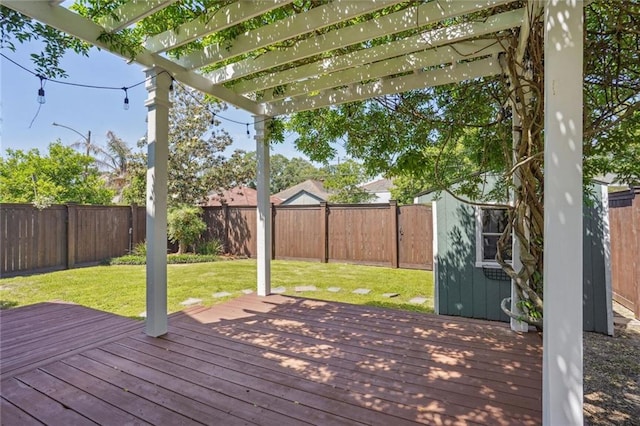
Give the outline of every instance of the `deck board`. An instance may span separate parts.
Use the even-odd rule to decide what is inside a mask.
[[[2,424],[11,425],[15,425],[28,426],[37,425],[39,426],[43,424],[3,398],[0,398],[0,409]]]
[[[1,424],[178,424],[341,425],[480,424],[541,424],[541,341],[537,334],[515,335],[504,324],[275,295],[264,298],[248,295],[208,308],[195,306],[169,318],[169,334],[156,339],[144,335],[142,322],[70,304],[52,303],[0,311],[2,377]]]
[[[492,387],[492,382],[485,378],[476,381],[475,386],[469,386],[467,375],[472,374],[482,376],[486,365],[475,368],[471,371],[462,371],[455,367],[443,367],[431,362],[424,357],[420,359],[396,352],[358,345],[347,344],[334,340],[328,341],[319,333],[314,337],[309,336],[309,330],[305,330],[302,335],[264,326],[253,317],[250,325],[233,324],[233,330],[228,330],[227,335],[267,347],[280,349],[287,357],[300,357],[297,347],[307,349],[321,346],[324,353],[331,353],[331,358],[323,357],[324,364],[333,368],[336,363],[342,363],[348,368],[359,366],[359,374],[369,371],[378,376],[415,385],[431,397],[442,402],[449,401],[458,405],[474,408],[486,401],[488,394],[493,401],[491,410],[495,408],[509,412],[514,410],[513,406],[520,407],[519,411],[535,416],[535,411],[527,407],[540,405],[540,395],[539,386],[532,388],[521,385],[505,385],[510,388],[501,392]],[[226,325],[217,325],[216,332],[227,333]],[[425,390],[425,386],[429,386],[429,390]],[[402,362],[398,363],[398,357]]]
[[[56,303],[41,303],[35,305],[3,311],[0,321],[0,335],[2,364],[0,379],[5,379],[47,363],[118,338],[131,332],[141,330],[144,326],[143,322],[72,304]]]

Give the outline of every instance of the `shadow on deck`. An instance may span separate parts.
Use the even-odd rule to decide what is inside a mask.
[[[250,294],[211,308],[194,307],[169,318],[169,334],[157,339],[143,335],[143,323],[75,305],[41,304],[0,312],[2,371],[1,424],[174,424],[345,425],[368,424],[390,425],[417,424],[541,424],[541,340],[537,334],[520,335],[512,333],[505,324],[280,296],[258,297]]]

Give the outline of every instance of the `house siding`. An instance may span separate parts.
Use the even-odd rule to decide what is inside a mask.
[[[301,192],[284,201],[282,204],[285,205],[319,205],[322,200],[309,194],[305,192]]]

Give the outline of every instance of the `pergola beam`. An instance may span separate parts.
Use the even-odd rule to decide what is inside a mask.
[[[407,91],[448,84],[476,78],[500,74],[502,71],[497,59],[489,58],[472,62],[461,63],[445,68],[427,72],[420,72],[395,78],[383,79],[370,83],[353,85],[344,89],[328,90],[316,96],[274,102],[266,106],[269,115],[282,115],[367,99],[379,96],[395,94]]]
[[[244,1],[233,3],[213,12],[207,12],[207,19],[198,18],[181,25],[176,29],[169,30],[148,38],[144,44],[145,48],[154,53],[158,53],[170,50],[181,46],[190,42],[228,28],[277,8],[293,2],[295,0],[271,0],[267,1]]]
[[[219,62],[269,46],[276,43],[282,42],[324,27],[330,26],[349,19],[398,3],[404,0],[371,0],[367,1],[335,0],[334,2],[312,9],[303,14],[296,14],[268,25],[261,27],[239,36],[235,39],[233,45],[229,47],[219,44],[208,45],[202,49],[177,60],[178,63],[187,69],[196,69]]]
[[[293,68],[280,72],[237,83],[231,88],[237,93],[246,93],[261,89],[269,88],[335,72],[360,67],[369,64],[428,49],[451,44],[513,28],[520,25],[523,15],[522,8],[490,17],[485,22],[466,23],[427,32],[382,45],[361,50]],[[230,77],[222,77],[223,73],[236,73],[236,78],[254,73],[258,67],[248,62],[241,66],[234,64],[209,74],[208,77],[215,81],[223,80],[230,81]]]

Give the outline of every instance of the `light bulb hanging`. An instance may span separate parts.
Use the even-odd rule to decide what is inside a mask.
[[[44,104],[46,103],[45,92],[43,85],[43,80],[45,79],[43,76],[39,75],[38,76],[40,79],[40,87],[38,91],[37,100],[38,104]]]
[[[211,125],[215,125],[215,121],[216,113],[214,112],[212,112],[211,121],[210,120]]]
[[[125,94],[124,102],[123,104],[123,108],[124,110],[128,110],[130,105],[129,106],[128,89],[127,87],[123,87],[122,90],[124,90]]]
[[[247,137],[250,137],[249,123],[246,123],[246,129]]]
[[[169,87],[169,91],[171,91],[171,93],[174,89],[174,83],[175,79],[171,76],[171,81]]]

